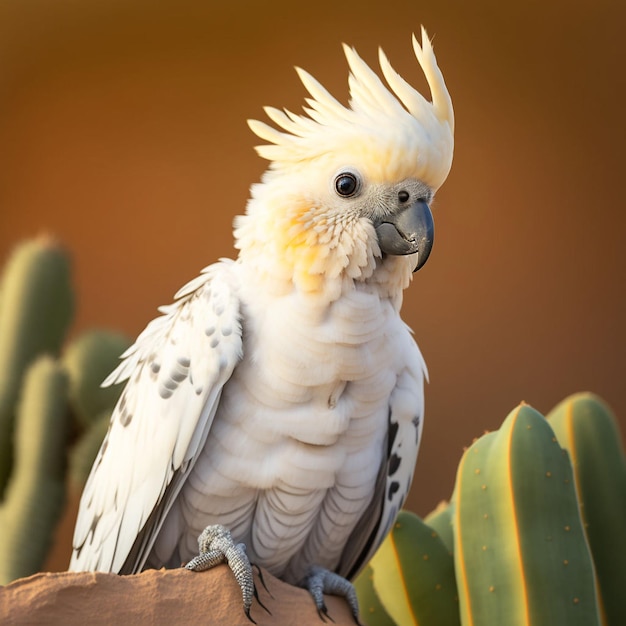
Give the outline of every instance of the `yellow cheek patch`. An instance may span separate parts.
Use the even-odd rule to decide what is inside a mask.
[[[264,213],[261,231],[266,234],[265,245],[270,245],[271,253],[262,258],[273,259],[271,263],[258,268],[264,273],[285,278],[301,292],[313,294],[327,294],[339,289],[345,277],[354,278],[361,276],[364,270],[369,277],[375,266],[373,252],[370,247],[370,235],[356,213],[347,212],[340,214],[324,213],[324,208],[312,206],[301,198],[281,198],[267,204],[272,210]]]
[[[310,219],[310,207],[306,205],[301,205],[296,207],[290,207],[289,214],[286,218],[276,221],[273,227],[279,229],[276,239],[277,250],[280,263],[291,269],[294,283],[303,291],[311,293],[321,291],[323,284],[324,264],[323,259],[328,256],[328,247],[319,242],[319,233],[305,225]],[[322,219],[316,222],[316,226],[323,226],[327,222]]]

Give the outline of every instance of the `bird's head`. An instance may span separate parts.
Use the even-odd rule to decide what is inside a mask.
[[[246,215],[237,218],[235,234],[241,258],[249,258],[262,274],[269,275],[274,281],[308,293],[323,292],[333,299],[347,283],[386,284],[391,291],[405,288],[413,271],[425,265],[433,243],[433,220],[429,205],[450,171],[453,151],[454,116],[451,100],[426,33],[422,28],[422,45],[413,37],[414,52],[427,80],[432,96],[432,104],[395,72],[384,53],[379,50],[379,62],[388,88],[351,47],[343,46],[350,68],[350,103],[346,108],[306,71],[296,70],[309,94],[304,116],[268,107],[264,110],[281,131],[261,121],[248,121],[253,133],[270,143],[256,147],[258,154],[271,162],[261,184],[253,185]]]

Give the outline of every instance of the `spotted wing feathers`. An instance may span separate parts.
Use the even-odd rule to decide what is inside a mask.
[[[200,449],[204,444],[219,402],[221,390],[241,357],[242,343],[236,280],[231,264],[223,262],[205,268],[202,274],[179,291],[173,304],[161,308],[162,316],[152,321],[122,358],[122,363],[105,381],[105,385],[129,380],[113,413],[109,429],[95,462],[83,493],[75,530],[70,570],[125,572],[139,571],[145,562],[164,517],[185,480]]]
[[[427,377],[427,370],[420,352],[416,349],[406,353],[408,357],[407,367],[400,375],[389,401],[389,411],[386,453],[379,471],[370,507],[352,532],[343,552],[337,571],[340,575],[353,580],[372,557],[389,532],[409,492],[420,443],[423,424],[424,402],[422,376]]]

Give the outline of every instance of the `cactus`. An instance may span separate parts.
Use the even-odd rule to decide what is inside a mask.
[[[0,510],[0,584],[6,584],[14,579],[35,573],[41,567],[52,540],[52,534],[62,510],[65,497],[65,452],[69,422],[69,413],[67,409],[67,376],[58,362],[47,356],[43,356],[30,367],[27,373],[19,406],[16,433],[15,467],[6,490],[6,498]]]
[[[374,573],[371,565],[367,565],[354,582],[359,602],[361,616],[367,626],[396,626],[396,622],[391,618],[385,609],[378,596],[374,587]]]
[[[58,354],[71,320],[73,307],[73,297],[70,284],[69,261],[60,248],[50,238],[42,237],[18,246],[9,260],[2,279],[2,305],[0,309],[0,408],[0,499],[3,494],[12,469],[15,409],[24,373],[29,365],[41,353]]]
[[[0,287],[2,298],[0,305],[0,471],[0,495],[4,492],[5,498],[0,510],[0,583],[35,572],[42,566],[65,496],[66,454],[72,437],[79,436],[76,449],[70,454],[72,483],[81,488],[106,431],[111,411],[121,391],[120,387],[104,390],[100,388],[101,380],[117,365],[117,358],[130,342],[120,335],[99,331],[85,334],[68,347],[62,364],[49,355],[58,355],[71,319],[73,303],[68,257],[48,238],[41,238],[18,246],[7,264]],[[78,417],[72,431],[71,416]]]
[[[80,426],[87,428],[106,411],[111,411],[120,396],[123,386],[118,385],[102,388],[101,383],[117,365],[119,357],[130,345],[130,340],[121,334],[103,330],[92,330],[83,334],[75,340],[64,350],[63,361],[70,375],[70,401]]]
[[[81,491],[85,484],[89,475],[91,468],[109,427],[111,413],[111,409],[105,409],[102,413],[81,436],[71,449],[69,459],[69,475],[71,488]]]
[[[454,498],[449,501],[441,501],[433,511],[424,518],[425,523],[438,533],[439,536],[451,555],[453,555],[454,547],[453,519],[454,517]]]
[[[438,594],[420,592],[429,587],[424,576],[415,570],[424,551],[430,553],[426,529],[434,530],[439,544],[453,554],[459,596],[460,620],[463,626],[502,624],[509,626],[541,626],[550,624],[620,626],[626,622],[623,590],[626,579],[626,538],[626,462],[617,425],[608,408],[592,394],[577,394],[560,403],[549,416],[549,421],[524,403],[511,412],[498,431],[481,437],[463,454],[451,503],[442,502],[422,523],[411,514],[400,512],[399,523],[355,583],[363,606],[362,617],[370,625],[433,623],[428,612],[434,610],[439,621],[455,602],[449,600],[446,607],[437,606]]]
[[[538,626],[560,624],[592,626],[599,623],[593,564],[579,513],[571,466],[566,452],[560,448],[553,432],[544,417],[523,403],[509,414],[499,431],[484,435],[466,451],[459,466],[455,491],[455,562],[463,625],[468,626],[486,624],[529,625]]]
[[[369,563],[373,571],[373,584],[376,594],[386,613],[399,625],[419,624],[423,626],[456,626],[460,624],[453,558],[435,531],[411,512],[401,511],[391,532]],[[362,597],[366,595],[368,573],[364,573],[357,578],[356,587]],[[366,612],[363,617],[367,617],[370,624],[385,624],[384,618],[379,620]],[[368,609],[372,605],[371,599],[367,605]]]
[[[130,340],[124,335],[103,330],[93,330],[85,333],[71,343],[64,352],[63,362],[70,376],[70,403],[79,428],[84,431],[71,449],[69,463],[69,474],[71,487],[79,490],[83,488],[101,444],[107,431],[112,411],[123,389],[123,384],[102,388],[101,384],[108,374],[117,366],[119,357],[130,345]]]
[[[626,602],[624,598],[624,588],[626,584],[626,459],[620,443],[620,434],[615,420],[609,408],[598,398],[591,394],[586,393],[574,395],[566,399],[550,412],[548,419],[560,443],[570,454],[574,472],[574,481],[579,500],[581,513],[596,568],[603,622],[609,626],[620,626],[626,623]]]

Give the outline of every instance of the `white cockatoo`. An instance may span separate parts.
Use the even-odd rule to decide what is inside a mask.
[[[390,530],[411,484],[423,424],[425,363],[400,313],[403,292],[415,271],[426,262],[434,239],[430,204],[452,165],[454,121],[452,103],[424,29],[421,46],[413,36],[413,49],[431,90],[432,104],[395,72],[381,50],[378,58],[388,88],[351,47],[344,47],[349,66],[350,103],[346,108],[306,71],[296,70],[310,95],[303,116],[269,107],[264,110],[276,127],[250,120],[251,131],[268,143],[256,149],[271,164],[259,184],[253,185],[245,215],[236,218],[234,232],[238,258],[211,264],[176,294],[174,303],[160,309],[163,315],[149,323],[104,385],[127,381],[83,493],[75,529],[70,569],[133,573],[152,567],[175,567],[192,559],[190,569],[202,569],[227,559],[241,586],[247,615],[252,601],[252,562],[286,581],[309,589],[321,613],[325,611],[322,592],[345,594],[356,613],[354,590],[348,582],[364,566]]]

